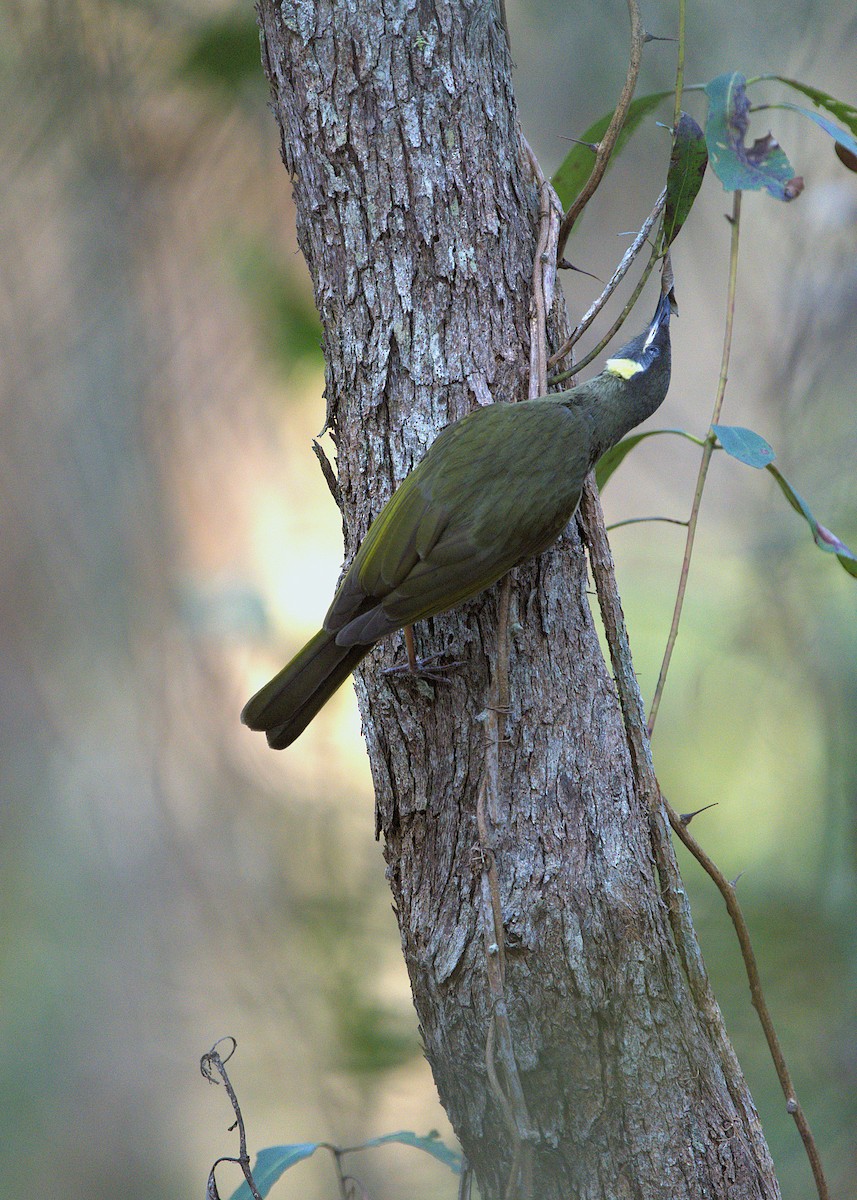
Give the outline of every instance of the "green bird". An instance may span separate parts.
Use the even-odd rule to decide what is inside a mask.
[[[281,750],[293,742],[379,639],[419,620],[446,611],[493,585],[514,566],[545,551],[559,536],[578,506],[584,480],[601,455],[661,406],[670,382],[670,297],[664,294],[649,326],[608,361],[600,375],[571,389],[514,404],[496,404],[478,409],[442,430],[421,461],[401,483],[369,529],[337,591],[320,630],[294,658],[246,704],[240,719],[253,730],[265,731],[270,747]]]

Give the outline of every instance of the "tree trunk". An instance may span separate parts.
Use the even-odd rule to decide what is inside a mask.
[[[356,681],[377,796],[377,810],[416,1008],[438,1091],[487,1200],[513,1193],[540,1197],[776,1198],[780,1195],[757,1116],[714,1004],[694,979],[661,893],[647,809],[636,793],[615,688],[603,662],[585,595],[584,556],[573,524],[554,549],[516,571],[512,589],[511,701],[500,748],[491,836],[477,826],[478,798],[486,766],[485,719],[497,657],[498,590],[417,629],[422,655],[442,651],[465,665],[430,689],[381,674],[400,649],[392,638],[367,657]],[[283,159],[294,183],[300,244],[308,262],[324,327],[329,425],[337,446],[339,486],[349,560],[374,515],[444,425],[482,403],[516,401],[526,396],[533,261],[539,220],[538,193],[518,126],[505,34],[492,3],[470,0],[376,4],[374,0],[260,0],[263,52],[282,133]],[[503,945],[486,925],[485,887],[495,868]],[[548,336],[558,346],[566,317],[557,303],[550,314]]]

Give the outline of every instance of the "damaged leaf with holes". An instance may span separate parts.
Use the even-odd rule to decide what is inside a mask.
[[[771,132],[757,139],[748,147],[745,142],[749,127],[750,104],[746,91],[746,79],[742,74],[734,72],[720,75],[706,85],[705,90],[709,103],[705,134],[711,166],[727,191],[744,190],[764,190],[777,199],[788,201],[799,195],[804,186],[803,179],[795,176],[792,164]]]

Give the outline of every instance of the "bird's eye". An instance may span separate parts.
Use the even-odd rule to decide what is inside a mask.
[[[657,346],[651,346],[649,349],[649,355],[650,359],[654,360],[659,356],[660,352],[660,348]]]

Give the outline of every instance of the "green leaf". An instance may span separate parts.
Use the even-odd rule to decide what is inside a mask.
[[[757,140],[749,148],[744,144],[749,125],[749,101],[746,94],[746,79],[739,72],[720,75],[705,86],[709,102],[709,109],[705,133],[711,165],[726,190],[765,190],[778,199],[785,201],[793,199],[803,190],[803,180],[796,177],[787,157],[771,133]]]
[[[605,452],[598,461],[595,468],[596,480],[599,491],[603,489],[614,472],[621,464],[630,451],[642,441],[654,436],[669,434],[683,437],[702,447],[705,442],[684,430],[675,428],[652,430],[632,435],[624,439]]]
[[[269,1147],[259,1151],[252,1171],[254,1180],[261,1197],[266,1197],[277,1180],[292,1166],[309,1157],[320,1147],[332,1148],[325,1143],[306,1143]],[[393,1143],[398,1143],[422,1150],[450,1168],[456,1174],[460,1174],[462,1159],[461,1155],[444,1144],[436,1131],[421,1137],[410,1131],[399,1131],[368,1140],[358,1145],[347,1147],[349,1153]],[[245,1180],[233,1193],[229,1200],[252,1200],[252,1194]]]
[[[398,1143],[414,1147],[422,1150],[447,1166],[456,1174],[460,1174],[462,1158],[460,1154],[445,1145],[440,1138],[438,1133],[434,1131],[425,1136],[419,1136],[410,1131],[400,1131],[395,1133],[381,1136],[364,1142],[359,1148],[368,1148],[390,1143]]]
[[[682,112],[675,132],[667,179],[663,229],[664,233],[664,248],[668,247],[678,234],[688,215],[702,184],[708,160],[704,131],[688,113]]]
[[[804,518],[809,526],[816,545],[825,552],[835,554],[843,567],[850,575],[857,577],[857,557],[844,542],[817,521],[803,498],[789,483],[776,467],[768,465],[767,469],[773,476],[792,508]]]
[[[726,453],[749,466],[759,469],[766,467],[776,458],[775,453],[769,443],[757,433],[744,427],[721,425],[713,425],[712,430],[717,435],[721,447]]]
[[[826,117],[803,107],[789,102],[767,105],[766,108],[773,108],[788,109],[799,113],[815,123],[833,138],[835,142],[853,155],[857,153],[857,138],[837,126]]]
[[[763,75],[753,82],[771,80],[781,82],[811,99],[816,106],[823,108],[830,112],[846,125],[852,136],[857,137],[857,107],[833,97],[819,89],[792,79],[778,75]],[[857,147],[846,134],[824,118],[798,106],[786,104],[782,107],[790,107],[813,120],[834,138],[837,156],[848,169],[857,172]]]
[[[774,80],[787,85],[807,96],[818,107],[824,108],[835,116],[847,126],[851,133],[857,136],[857,108],[849,103],[841,101],[818,89],[790,78],[777,75],[766,75],[759,77],[759,81]]]
[[[581,191],[591,173],[593,162],[593,152],[585,145],[574,145],[554,175],[551,182],[556,191],[564,210],[568,210]],[[666,97],[675,95],[672,90],[647,95],[632,101],[615,145],[611,161],[617,156],[645,116],[652,112]],[[598,120],[585,131],[580,140],[586,143],[599,143],[614,116],[612,111]]]
[[[844,542],[817,521],[805,501],[773,464],[774,451],[760,435],[743,427],[715,425],[712,429],[719,439],[720,445],[729,455],[750,466],[767,469],[773,476],[792,507],[807,521],[817,546],[825,552],[836,554],[842,566],[851,575],[857,578],[857,557]],[[682,429],[671,428],[646,431],[626,438],[606,452],[599,460],[595,468],[597,485],[600,491],[631,450],[646,438],[667,434],[683,437],[700,446],[705,444],[703,440]]]
[[[732,457],[752,467],[759,469],[765,468],[771,473],[794,510],[800,514],[808,523],[817,546],[826,552],[836,554],[845,570],[857,578],[857,558],[845,543],[817,521],[805,501],[773,464],[775,453],[767,441],[752,430],[736,426],[713,425],[712,430],[716,435],[723,450]]]
[[[260,1195],[265,1198],[272,1187],[287,1169],[312,1155],[322,1143],[306,1143],[304,1144],[284,1145],[265,1148],[258,1153],[252,1172],[255,1183]],[[252,1194],[245,1179],[233,1193],[229,1200],[252,1200]]]

